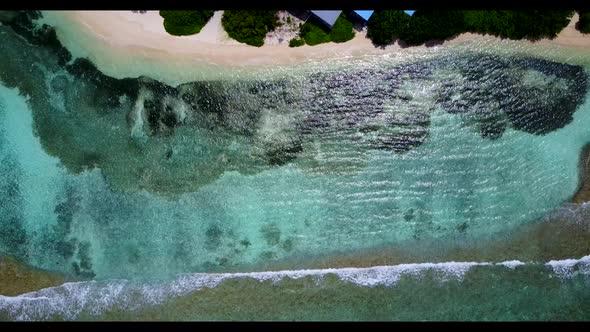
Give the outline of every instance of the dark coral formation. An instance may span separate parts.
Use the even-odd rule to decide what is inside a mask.
[[[460,74],[459,78],[446,81],[439,92],[438,101],[448,113],[468,115],[477,119],[480,124],[482,137],[494,139],[499,137],[509,124],[514,129],[540,135],[545,134],[563,127],[572,121],[573,113],[584,100],[588,86],[588,76],[582,67],[533,58],[522,58],[481,55],[472,55],[453,59],[451,63]]]

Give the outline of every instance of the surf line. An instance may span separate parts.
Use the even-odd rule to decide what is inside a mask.
[[[156,305],[164,303],[168,298],[186,295],[204,288],[215,288],[227,279],[248,278],[262,282],[266,281],[277,282],[285,278],[296,279],[307,277],[315,277],[317,281],[330,274],[336,275],[340,280],[366,287],[381,286],[394,286],[404,274],[418,277],[427,270],[441,272],[437,276],[443,281],[451,279],[461,280],[467,271],[474,267],[499,266],[513,270],[525,265],[542,265],[551,269],[561,279],[570,278],[576,274],[590,275],[590,255],[577,259],[552,260],[546,263],[524,262],[514,260],[495,263],[489,262],[452,262],[404,264],[363,268],[342,268],[233,273],[197,273],[183,274],[170,281],[162,282],[134,282],[122,279],[95,281],[72,282],[12,297],[0,295],[0,312],[5,312],[15,320],[43,320],[59,315],[65,319],[76,319],[82,312],[98,316],[115,307],[126,310],[139,310],[145,305]]]

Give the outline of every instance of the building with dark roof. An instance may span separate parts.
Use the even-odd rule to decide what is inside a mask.
[[[311,10],[309,16],[304,20],[306,20],[311,16],[315,17],[318,21],[325,25],[327,28],[331,29],[342,12],[337,10]],[[361,20],[365,23],[369,20],[374,11],[370,10],[355,10],[350,12],[355,14],[354,16]],[[412,16],[415,11],[411,10],[404,10],[408,15]]]
[[[311,12],[313,16],[314,16],[321,22],[329,28],[331,29],[338,18],[342,12],[340,9],[340,11],[334,10],[335,11],[325,10],[312,10]]]

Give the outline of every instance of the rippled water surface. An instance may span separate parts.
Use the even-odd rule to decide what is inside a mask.
[[[0,255],[14,257],[26,264],[85,281],[0,300],[0,317],[7,319],[92,319],[103,317],[129,319],[129,313],[148,319],[152,307],[165,303],[161,319],[387,319],[587,319],[588,308],[577,305],[588,300],[588,256],[577,260],[440,263],[397,265],[361,269],[301,270],[338,257],[389,248],[416,248],[438,243],[437,251],[445,252],[477,243],[484,245],[543,219],[563,207],[578,189],[581,150],[590,140],[590,106],[587,67],[517,54],[492,54],[474,49],[432,52],[428,57],[399,61],[381,57],[368,58],[356,66],[285,70],[283,75],[251,74],[171,86],[148,77],[117,79],[102,74],[89,60],[71,57],[49,27],[33,30],[28,17],[18,16],[0,26],[0,168]],[[406,305],[412,288],[433,294],[453,293],[447,306],[469,307],[473,293],[484,292],[495,301],[514,293],[500,312],[487,309],[465,316],[443,306],[431,317],[420,318],[425,312],[419,308],[401,312],[394,309]],[[215,307],[221,295],[236,289],[266,303],[281,303],[281,297],[267,297],[276,286],[286,301],[272,313],[205,311],[192,294]],[[531,298],[543,295],[548,301],[536,311],[514,309]],[[328,305],[332,311],[295,310],[297,301]],[[387,305],[372,316],[358,307],[370,299]],[[572,309],[556,312],[549,299],[559,293]],[[342,298],[346,292],[361,293],[359,302]],[[287,272],[253,272],[281,266]],[[530,285],[531,291],[514,291],[520,285]],[[485,288],[497,282],[500,291]],[[236,295],[225,295],[230,306]],[[427,253],[420,260],[430,261]]]

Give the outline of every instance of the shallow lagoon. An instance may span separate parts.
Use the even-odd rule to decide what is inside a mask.
[[[383,59],[361,71],[329,70],[265,80],[264,76],[170,86],[146,78],[119,80],[109,79],[83,61],[65,63],[33,36],[33,45],[21,42],[8,27],[2,27],[3,55],[11,60],[1,66],[0,78],[6,83],[0,90],[2,181],[0,185],[3,230],[0,240],[1,254],[13,256],[28,264],[74,277],[102,280],[123,278],[134,284],[173,280],[183,272],[261,271],[267,266],[298,262],[289,271],[314,265],[312,261],[391,246],[427,246],[434,241],[446,243],[442,250],[493,239],[527,223],[535,223],[567,202],[578,188],[580,151],[590,140],[587,70],[519,57],[487,56],[469,51],[401,64]],[[83,284],[98,292],[119,287],[113,282]],[[25,299],[4,300],[4,311],[22,314],[11,305]],[[586,281],[584,263],[575,282],[578,288]],[[501,279],[509,278],[512,270],[504,270]],[[149,297],[164,296],[155,288]]]

